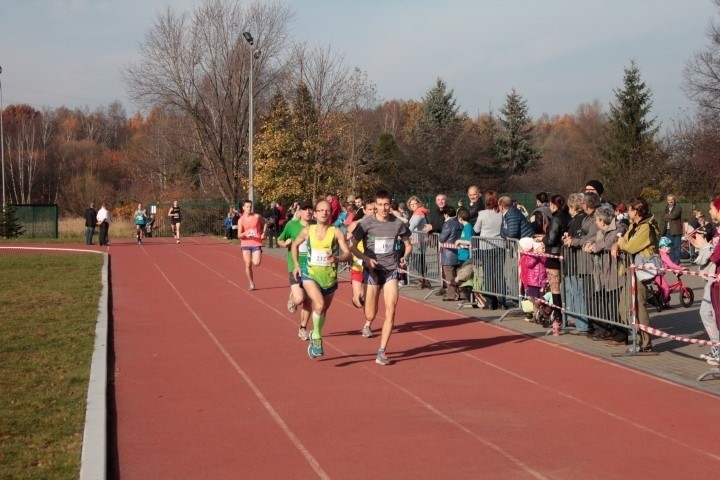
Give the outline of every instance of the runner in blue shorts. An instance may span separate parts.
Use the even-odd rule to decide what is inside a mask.
[[[411,233],[406,224],[391,213],[391,195],[386,191],[382,190],[376,193],[375,202],[376,213],[364,217],[358,224],[353,233],[354,241],[350,251],[358,258],[362,259],[364,266],[364,282],[366,286],[366,295],[364,309],[366,322],[361,335],[367,339],[373,336],[371,325],[377,314],[380,290],[383,290],[385,309],[385,320],[382,330],[380,347],[376,354],[376,364],[387,365],[391,363],[385,353],[392,331],[399,292],[398,281],[398,268],[407,268],[406,257],[412,253],[412,246],[410,240]],[[399,261],[396,245],[399,238],[404,248]],[[366,249],[361,253],[355,245],[363,241]]]

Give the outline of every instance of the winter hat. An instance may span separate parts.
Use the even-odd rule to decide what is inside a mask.
[[[604,187],[602,183],[598,180],[592,179],[593,180],[588,180],[586,183],[586,189],[588,186],[591,187],[596,191],[598,195],[602,196],[602,195],[604,191]]]
[[[533,249],[533,239],[529,237],[524,237],[526,238],[521,238],[518,243],[519,243],[520,251],[523,252],[531,252]]]
[[[671,247],[672,243],[670,239],[664,236],[660,238],[658,243],[658,247],[662,248],[663,247]]]

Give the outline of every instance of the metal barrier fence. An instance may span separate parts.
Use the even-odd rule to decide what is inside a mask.
[[[430,291],[426,297],[426,299],[435,291],[441,289],[443,285],[442,274],[442,269],[440,263],[440,253],[438,243],[438,235],[419,232],[412,232],[411,242],[413,246],[413,251],[408,260],[408,283],[414,282],[421,288],[430,288]]]
[[[633,348],[637,347],[638,328],[632,321],[638,317],[648,318],[645,302],[647,286],[642,282],[632,282],[636,275],[631,267],[632,256],[620,253],[616,258],[608,251],[590,253],[577,249],[564,247],[561,256],[530,254],[560,259],[560,278],[561,306],[546,303],[549,308],[559,309],[562,313],[562,330],[568,329],[570,320],[576,329],[587,329],[590,322],[609,328],[628,329]],[[519,307],[525,295],[521,280],[519,241],[514,239],[504,239],[497,237],[476,237],[471,238],[471,260],[473,268],[473,291],[508,307]],[[444,286],[440,254],[441,248],[452,248],[438,244],[438,235],[419,232],[412,232],[413,252],[408,260],[408,283],[414,282],[422,288],[431,288],[425,299]]]
[[[609,252],[589,253],[567,247],[562,250],[560,265],[560,288],[562,304],[558,307],[548,303],[548,308],[559,308],[562,312],[562,330],[568,329],[569,321],[573,321],[575,328],[586,330],[590,321],[608,328],[618,328],[628,330],[633,346],[637,345],[637,327],[632,323],[638,312],[647,316],[644,292],[646,285],[638,281],[634,291],[631,284],[635,273],[630,269],[631,255],[621,254],[614,258]],[[513,300],[519,303],[525,298],[520,274],[518,241],[493,237],[472,237],[472,257],[474,273],[474,291],[483,294],[488,298],[497,297],[500,304]],[[641,304],[637,304],[636,298],[643,300]]]
[[[472,237],[471,241],[474,276],[474,291],[483,294],[488,298],[497,297],[497,303],[501,305],[509,305],[508,299],[520,303],[520,291],[518,247],[517,240],[494,237]]]
[[[18,204],[11,206],[15,209],[15,213],[24,230],[23,238],[58,238],[58,204]]]
[[[181,235],[195,235],[199,234],[224,236],[226,232],[224,222],[230,207],[228,203],[218,202],[182,202],[180,206],[182,214],[181,231]],[[154,206],[155,222],[153,232],[153,236],[172,236],[170,219],[167,214],[172,204],[150,204],[151,214]]]
[[[631,304],[628,300],[630,293],[630,256],[621,253],[615,258],[607,251],[596,253],[587,253],[578,249],[565,247],[563,251],[565,271],[565,275],[562,280],[563,301],[566,317],[572,320],[581,329],[586,329],[588,320],[626,329],[631,329]]]

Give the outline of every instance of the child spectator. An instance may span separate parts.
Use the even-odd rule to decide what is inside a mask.
[[[666,269],[683,270],[683,268],[672,261],[670,257],[670,252],[672,248],[672,241],[667,237],[662,236],[659,240],[658,245],[659,254]],[[658,275],[653,279],[661,292],[664,303],[667,308],[670,300],[670,288],[665,278],[665,272],[658,272]]]
[[[226,234],[225,239],[231,240],[230,239],[232,238],[233,228],[233,218],[234,214],[233,209],[230,209],[224,221],[224,225],[226,230]]]
[[[533,299],[537,299],[542,297],[542,293],[547,283],[547,277],[545,263],[545,257],[531,254],[534,253],[540,254],[544,252],[544,245],[539,242],[534,242],[532,238],[527,237],[519,239],[520,253],[520,258],[521,280],[524,290],[524,296]],[[537,309],[537,303],[533,301],[534,305],[534,313]]]
[[[146,223],[146,236],[150,239],[153,235],[153,230],[156,228],[154,224],[155,224],[155,214],[151,214],[149,218]]]

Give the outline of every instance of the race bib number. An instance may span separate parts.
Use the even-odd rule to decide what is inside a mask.
[[[180,214],[178,213],[176,213],[172,216],[177,219],[180,218]]]
[[[315,266],[331,266],[330,257],[333,252],[329,249],[313,249],[309,257],[309,264]]]
[[[374,250],[376,254],[386,254],[394,252],[395,246],[395,237],[376,237],[375,241]]]
[[[248,229],[245,236],[249,238],[253,238],[257,237],[257,230],[255,229]]]
[[[307,241],[305,241],[298,246],[298,250],[299,254],[306,255],[307,255],[308,249],[307,245]]]

